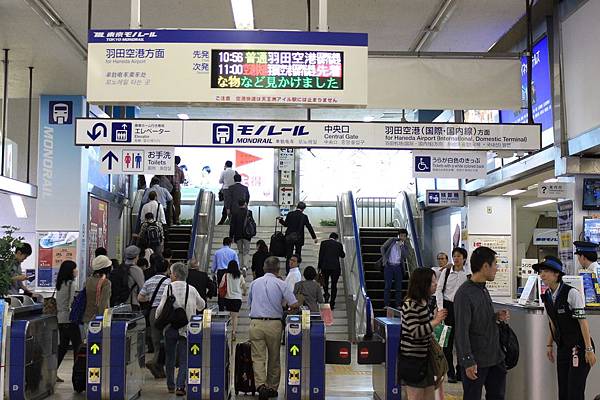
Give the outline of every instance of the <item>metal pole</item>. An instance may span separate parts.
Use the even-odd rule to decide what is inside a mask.
[[[328,30],[328,17],[327,13],[328,9],[328,1],[326,0],[319,0],[319,23],[318,30],[321,32],[327,32]]]
[[[8,62],[9,64],[8,55],[9,49],[4,49],[4,57],[3,64],[4,62],[3,93],[2,122],[2,139],[1,143],[2,147],[1,152],[1,157],[0,176],[4,176],[5,164],[5,150],[6,146],[7,126],[8,97]]]
[[[32,92],[33,76],[33,72],[34,66],[29,66],[29,90],[28,113],[28,131],[27,154],[27,169],[26,182],[29,183],[30,181],[30,168],[31,146],[31,140],[32,118]]]
[[[533,102],[532,95],[532,76],[533,38],[532,15],[532,0],[526,0],[526,9],[527,31],[527,101],[528,119],[528,123],[533,124],[534,122],[532,107]]]
[[[87,22],[88,34],[89,36],[89,32],[92,28],[92,20],[93,4],[93,0],[88,0],[88,15]],[[90,106],[86,98],[86,111],[85,116],[86,118],[90,116]]]
[[[141,27],[141,1],[139,0],[131,0],[131,4],[130,25],[130,29],[140,29]]]

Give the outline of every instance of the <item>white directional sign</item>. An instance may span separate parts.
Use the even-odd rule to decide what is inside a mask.
[[[381,123],[276,121],[146,120],[141,119],[121,120],[93,119],[76,119],[76,145],[124,145],[234,147],[303,148],[308,147],[317,148],[417,149],[440,150],[500,150],[521,151],[540,150],[540,125],[532,125],[417,123]]]
[[[413,177],[440,178],[448,178],[471,179],[485,178],[487,173],[486,165],[487,159],[487,153],[484,151],[477,152],[471,151],[463,151],[459,153],[447,151],[413,151]]]
[[[144,174],[173,175],[175,170],[174,151],[173,147],[168,148],[150,147],[118,147],[102,147],[101,152],[102,172],[110,174]]]
[[[538,198],[551,198],[555,199],[562,198],[570,198],[570,193],[571,185],[567,182],[551,182],[547,183],[543,182],[538,184]]]
[[[181,120],[170,120],[158,119],[154,120],[140,119],[131,119],[127,120],[113,119],[76,119],[76,145],[107,145],[170,146],[181,146],[183,125]]]

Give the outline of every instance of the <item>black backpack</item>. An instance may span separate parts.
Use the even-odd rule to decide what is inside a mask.
[[[147,224],[145,235],[146,242],[147,246],[151,247],[155,247],[160,246],[162,241],[162,237],[159,226],[157,220]]]
[[[171,284],[167,287],[166,300],[160,313],[155,320],[155,328],[161,330],[170,325],[173,329],[178,329],[182,328],[188,324],[188,319],[186,311],[189,293],[189,289],[190,285],[186,283],[185,301],[183,306],[177,304],[177,303]]]
[[[256,223],[253,218],[252,212],[249,210],[247,210],[246,216],[243,228],[243,236],[247,238],[251,238],[255,236],[256,236],[257,230]]]
[[[498,323],[499,330],[500,346],[505,355],[505,364],[508,371],[513,368],[518,364],[519,356],[519,344],[517,336],[507,323],[503,322]]]
[[[130,289],[129,284],[130,265],[123,263],[116,268],[115,268],[110,272],[109,279],[111,283],[111,297],[110,302],[111,306],[114,306],[128,302],[132,291],[137,284],[134,284]]]

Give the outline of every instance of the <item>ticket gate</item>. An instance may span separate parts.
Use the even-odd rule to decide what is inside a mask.
[[[312,314],[307,310],[303,310],[301,315],[292,315],[287,317],[285,335],[286,340],[285,351],[285,392],[287,400],[321,400],[326,398],[326,371],[325,364],[351,364],[350,342],[344,341],[325,341],[325,326],[319,314]]]
[[[58,325],[56,315],[43,315],[43,305],[35,303],[29,296],[9,296],[10,308],[6,317],[6,348],[5,358],[4,393],[7,398],[18,400],[30,400],[41,399],[53,394],[56,381],[58,345]]]
[[[374,319],[374,331],[373,340],[359,343],[357,347],[357,356],[358,364],[372,364],[372,380],[374,392],[374,398],[381,400],[401,400],[401,386],[397,379],[397,360],[400,343],[401,325],[401,320],[398,314],[393,309],[391,313],[388,310],[388,317],[379,317]]]
[[[145,363],[145,320],[143,315],[139,313],[133,313],[129,310],[111,308],[106,310],[103,316],[98,316],[93,320],[89,322],[87,338],[87,383],[86,396],[88,400],[128,400],[140,397],[143,383],[143,370]]]
[[[230,398],[232,389],[230,379],[231,373],[231,339],[228,314],[221,314],[213,310],[207,309],[200,315],[193,316],[188,325],[188,356],[187,399],[194,400],[225,400]]]

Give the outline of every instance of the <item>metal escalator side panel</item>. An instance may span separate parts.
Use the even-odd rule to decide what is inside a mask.
[[[325,398],[326,386],[325,388],[326,380],[325,355],[326,350],[325,347],[325,326],[322,321],[312,321],[310,328],[310,360],[309,383],[309,390],[306,397],[311,400],[324,400]]]
[[[230,362],[229,347],[227,335],[228,321],[214,321],[213,319],[211,326],[210,373],[210,380],[209,384],[210,392],[210,400],[226,400],[229,398],[230,370]]]
[[[9,370],[8,379],[8,395],[11,400],[25,400],[25,376],[26,336],[27,326],[29,321],[23,320],[13,320],[10,329],[10,345],[8,353],[10,358],[8,366]]]

